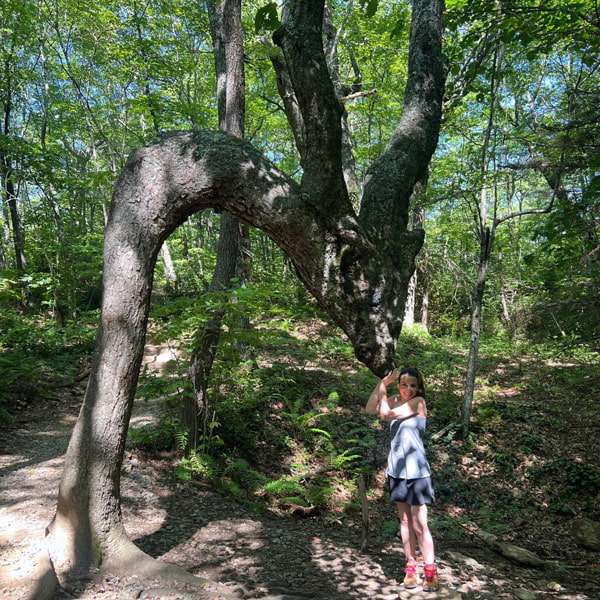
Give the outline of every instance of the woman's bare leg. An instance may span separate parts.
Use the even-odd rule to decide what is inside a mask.
[[[400,525],[400,532],[406,560],[416,559],[416,537],[414,527],[414,519],[411,513],[411,506],[403,502],[397,502],[396,504]]]
[[[412,526],[415,535],[418,540],[420,550],[425,564],[433,564],[435,556],[433,539],[428,524],[428,508],[426,504],[415,506],[410,506],[410,511]]]

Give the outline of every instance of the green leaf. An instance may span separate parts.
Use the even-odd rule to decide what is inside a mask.
[[[281,24],[277,12],[277,7],[276,3],[272,2],[258,9],[255,18],[255,32],[258,33],[262,30],[275,31]]]
[[[406,20],[405,15],[401,15],[395,22],[392,29],[390,33],[390,39],[392,40],[397,39],[401,39],[404,33],[407,24]]]
[[[378,0],[361,0],[361,6],[366,9],[366,16],[370,18],[374,16],[377,10],[378,6]]]

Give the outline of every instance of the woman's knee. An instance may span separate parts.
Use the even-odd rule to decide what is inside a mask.
[[[412,527],[417,537],[421,538],[427,530],[427,527],[422,524],[418,519],[413,519],[412,523]]]
[[[426,507],[420,507],[416,510],[412,511],[411,515],[411,519],[414,531],[419,536],[429,532],[427,520],[427,512]]]

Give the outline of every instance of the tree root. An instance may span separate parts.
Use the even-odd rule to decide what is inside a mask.
[[[230,587],[208,579],[195,576],[179,566],[163,562],[148,555],[132,543],[121,545],[118,550],[111,552],[109,557],[102,566],[102,572],[121,577],[135,577],[150,584],[140,597],[151,599],[158,589],[163,593],[167,588],[172,593],[177,592],[177,596],[194,598],[196,600],[214,599],[225,600],[239,600]]]
[[[48,553],[45,549],[41,554],[37,569],[32,578],[32,588],[28,597],[27,595],[27,600],[50,600],[53,598],[58,586],[58,580]]]
[[[54,596],[59,584],[57,576],[48,551],[42,539],[42,543],[39,554],[37,558],[37,565],[28,583],[29,587],[24,598],[27,600],[51,600]]]
[[[530,551],[510,543],[499,540],[495,535],[480,529],[475,523],[464,523],[456,520],[461,526],[468,530],[470,534],[483,541],[491,550],[520,565],[539,568],[545,566],[546,562]]]
[[[139,597],[147,600],[172,596],[186,600],[240,600],[231,587],[203,578],[195,576],[179,566],[163,562],[146,554],[131,542],[120,545],[119,549],[112,552],[109,558],[105,561],[100,570],[103,576],[109,575],[124,578],[134,578],[139,580],[142,590]],[[68,582],[78,578],[85,578],[87,574],[57,573],[46,548],[41,548],[35,573],[31,575],[29,587],[23,600],[52,600],[62,580]]]

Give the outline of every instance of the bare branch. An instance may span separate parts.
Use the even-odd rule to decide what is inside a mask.
[[[378,89],[373,89],[373,90],[361,92],[354,93],[340,98],[341,101],[348,101],[363,97],[366,97],[374,95],[378,93]]]

